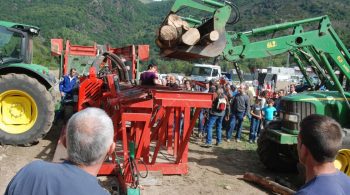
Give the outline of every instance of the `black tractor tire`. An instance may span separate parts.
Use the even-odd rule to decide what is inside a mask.
[[[47,134],[51,127],[54,119],[54,101],[52,96],[48,90],[37,80],[24,74],[20,74],[10,73],[11,74],[1,75],[0,78],[0,95],[5,92],[10,90],[14,90],[24,92],[30,96],[34,101],[36,105],[38,114],[35,122],[31,128],[22,133],[18,134],[13,134],[6,132],[2,129],[0,129],[0,144],[18,145],[22,145],[27,146],[32,144],[36,142],[40,139]]]
[[[271,122],[261,134],[258,140],[258,145],[257,152],[259,156],[260,160],[265,166],[267,168],[272,171],[281,172],[295,172],[297,169],[296,165],[298,161],[296,157],[297,153],[293,155],[293,152],[296,153],[295,146],[285,145],[279,144],[275,142],[268,138],[267,133],[268,129],[281,129],[281,122]]]

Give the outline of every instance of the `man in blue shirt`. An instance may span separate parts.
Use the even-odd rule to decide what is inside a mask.
[[[68,160],[62,163],[52,163],[39,160],[30,163],[20,170],[8,185],[4,195],[45,195],[62,194],[66,195],[89,194],[108,194],[110,193],[100,186],[96,177],[99,170],[106,157],[114,152],[115,148],[115,144],[113,141],[113,125],[112,121],[104,111],[98,108],[88,108],[73,115],[69,121],[67,126],[66,139],[62,140],[67,145]]]
[[[333,119],[329,117],[321,115],[310,115],[302,120],[300,124],[300,132],[298,138],[298,145],[297,145],[299,160],[302,165],[304,165],[306,173],[306,184],[295,194],[300,195],[309,195],[313,194],[322,195],[341,195],[350,194],[350,178],[335,168],[334,163],[335,158],[342,144],[342,134],[340,125]]]
[[[74,87],[75,86],[77,81],[77,77],[76,76],[77,72],[75,68],[71,68],[73,69],[70,69],[70,73],[69,74],[64,76],[62,81],[60,82],[59,86],[59,90],[61,94],[62,99],[64,99],[67,95],[70,96],[72,95],[72,91]]]

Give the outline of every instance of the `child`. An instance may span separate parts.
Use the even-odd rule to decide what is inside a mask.
[[[263,109],[264,121],[264,130],[270,122],[274,119],[274,116],[277,110],[276,109],[273,105],[274,105],[274,101],[271,99],[269,99],[268,102],[268,106]]]
[[[252,105],[250,115],[251,113],[251,124],[250,128],[249,143],[256,143],[256,139],[259,126],[260,126],[260,122],[262,118],[262,114],[261,99],[257,97],[256,96],[255,104]]]

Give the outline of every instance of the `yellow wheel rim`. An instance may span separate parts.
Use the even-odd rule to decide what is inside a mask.
[[[0,129],[10,134],[20,134],[25,132],[31,129],[35,123],[38,117],[38,109],[37,105],[32,97],[28,93],[18,90],[9,90],[0,94]]]
[[[338,153],[334,162],[335,167],[349,176],[350,176],[350,149],[340,149]]]

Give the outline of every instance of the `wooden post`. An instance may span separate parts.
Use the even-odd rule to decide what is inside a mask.
[[[279,194],[286,195],[291,195],[295,194],[295,191],[291,189],[281,185],[275,182],[261,176],[253,173],[245,173],[243,177],[243,180],[255,183],[260,185],[267,189]]]

